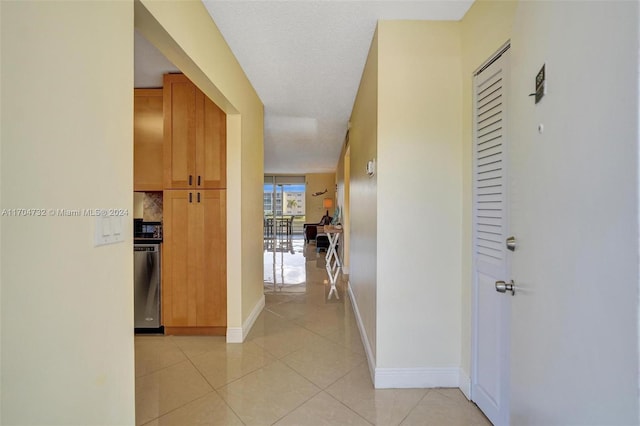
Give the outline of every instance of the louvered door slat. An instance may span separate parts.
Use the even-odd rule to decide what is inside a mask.
[[[475,163],[474,181],[475,201],[474,227],[475,231],[474,246],[477,261],[498,264],[503,261],[505,255],[503,246],[504,236],[503,224],[505,215],[504,158],[503,136],[504,132],[503,89],[503,81],[502,68],[483,76],[476,87],[474,119],[475,131],[474,149]]]
[[[502,169],[497,168],[499,169],[493,168],[495,169],[491,169],[484,172],[479,172],[477,177],[477,181],[480,182],[486,181],[491,179],[502,178]]]

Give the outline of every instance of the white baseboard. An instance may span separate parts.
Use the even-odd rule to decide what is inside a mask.
[[[440,387],[457,388],[459,385],[459,377],[460,369],[457,367],[445,367],[441,368],[376,368],[374,381],[376,389],[395,388],[433,388]]]
[[[469,376],[461,369],[460,368],[459,379],[459,384],[458,386],[460,390],[461,390],[468,400],[471,400],[471,381]]]
[[[357,324],[365,351],[372,380],[375,384],[374,378],[375,366],[375,358],[370,342],[366,333],[364,327],[356,299],[352,291],[350,282],[348,282],[347,287]]]
[[[226,338],[226,342],[229,343],[242,343],[243,341],[243,336],[242,327],[227,327]]]
[[[348,291],[356,320],[365,350],[369,368],[375,389],[396,388],[434,388],[439,387],[456,388],[460,388],[468,399],[470,395],[470,379],[458,366],[452,367],[422,368],[376,368],[375,356],[369,340],[365,332],[362,320],[355,296],[354,295],[349,281],[348,284]]]
[[[243,324],[242,327],[227,327],[226,343],[242,343],[245,339],[253,326],[257,318],[265,306],[265,297],[266,296],[262,295]]]

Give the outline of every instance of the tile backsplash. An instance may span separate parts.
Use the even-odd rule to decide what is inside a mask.
[[[162,221],[163,211],[163,194],[161,191],[153,192],[134,192],[134,217],[141,218],[145,221]]]

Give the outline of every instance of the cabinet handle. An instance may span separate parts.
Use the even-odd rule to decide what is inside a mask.
[[[190,191],[189,196],[189,203],[192,203],[192,194]]]
[[[200,203],[200,194],[198,191],[197,196],[197,202]]]
[[[193,177],[192,175],[189,175],[188,184],[191,186],[192,185]]]
[[[197,185],[200,186],[201,184],[201,177],[199,174],[197,180]]]

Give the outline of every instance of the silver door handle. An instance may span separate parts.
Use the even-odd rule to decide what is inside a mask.
[[[502,293],[509,291],[511,292],[512,296],[515,295],[515,285],[513,280],[511,280],[508,284],[504,281],[496,281],[495,284],[496,291]]]

